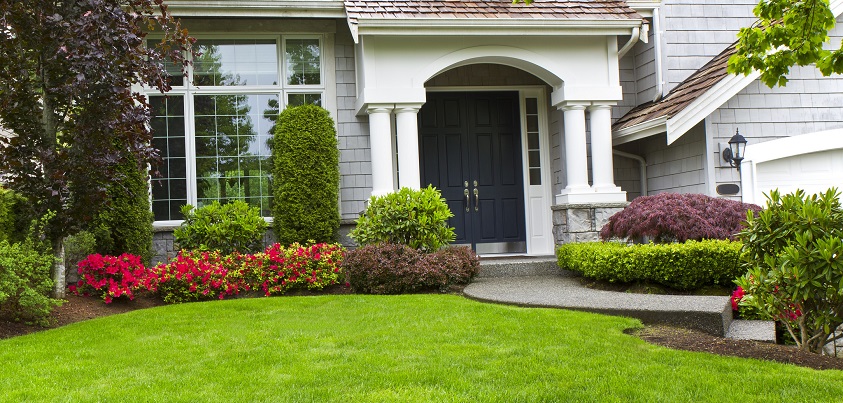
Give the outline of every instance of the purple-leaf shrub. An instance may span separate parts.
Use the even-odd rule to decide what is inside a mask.
[[[432,253],[425,253],[404,245],[386,243],[367,245],[347,253],[343,266],[352,289],[357,292],[375,294],[394,294],[445,289],[451,284],[466,284],[479,270],[479,258],[468,248],[455,247],[443,249]]]
[[[741,230],[749,209],[756,213],[762,209],[758,205],[717,198],[699,194],[662,193],[657,195],[638,197],[622,211],[612,216],[600,232],[601,239],[606,240],[617,238],[639,241],[647,237],[657,243],[672,242],[683,242],[689,240],[716,239],[725,239],[734,240],[737,233]]]

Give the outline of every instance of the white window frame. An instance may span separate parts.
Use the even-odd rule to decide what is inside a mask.
[[[196,133],[195,121],[194,96],[238,94],[251,95],[277,95],[279,99],[279,107],[282,112],[287,106],[287,94],[321,94],[322,106],[336,116],[335,103],[328,98],[334,95],[330,88],[336,79],[326,74],[333,68],[333,38],[331,34],[264,34],[220,33],[191,33],[200,40],[229,39],[275,39],[278,59],[277,85],[210,86],[197,86],[193,84],[193,65],[189,64],[186,70],[188,75],[183,86],[175,86],[165,95],[183,96],[185,121],[186,203],[196,206],[198,197],[197,184],[195,137]],[[286,39],[318,39],[320,48],[320,85],[286,85]],[[184,220],[158,220],[153,222],[153,227],[157,229],[173,228],[180,225]],[[145,88],[147,97],[165,96],[150,88]],[[272,223],[272,217],[264,217],[267,222]],[[152,194],[150,186],[150,207],[152,202]]]

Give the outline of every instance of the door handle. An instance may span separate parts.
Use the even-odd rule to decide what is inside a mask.
[[[474,210],[477,211],[479,211],[479,191],[477,187],[476,186],[473,190],[474,195],[475,199],[475,206]],[[476,180],[475,183],[476,185]]]
[[[465,190],[464,188],[465,204],[465,212],[469,212],[470,210],[470,201],[469,190],[467,187]]]

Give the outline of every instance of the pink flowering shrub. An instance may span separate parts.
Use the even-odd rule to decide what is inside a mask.
[[[94,254],[79,262],[77,270],[80,280],[74,285],[69,286],[69,290],[77,295],[82,294],[86,295],[99,294],[107,304],[112,302],[113,298],[118,298],[125,295],[130,299],[134,299],[134,293],[139,290],[144,289],[149,280],[151,271],[144,267],[141,256],[125,253],[119,256],[105,256],[98,254]]]
[[[341,272],[340,264],[342,263],[345,252],[344,248],[338,244],[321,243],[305,246],[295,243],[287,247],[283,247],[277,243],[266,248],[265,252],[244,256],[243,271],[247,277],[251,279],[254,289],[260,288],[266,296],[273,294],[282,294],[290,289],[301,288],[316,290],[339,283]]]
[[[724,239],[734,240],[736,235],[741,229],[748,210],[756,213],[761,210],[760,206],[698,194],[664,193],[636,198],[625,208],[611,217],[600,233],[601,240],[616,238],[640,241],[647,237],[657,243],[676,242],[684,242],[688,240],[717,239]]]
[[[210,252],[204,251],[190,251],[182,250],[170,263],[157,265],[152,271],[152,275],[146,285],[149,289],[160,293],[166,303],[177,303],[225,298],[237,295],[242,291],[250,289],[247,279],[242,267],[244,256],[236,253],[226,256],[217,251]]]

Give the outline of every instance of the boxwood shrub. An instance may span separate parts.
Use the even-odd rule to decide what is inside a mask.
[[[326,109],[313,105],[303,105],[285,110],[279,116],[272,145],[274,186],[272,211],[274,218],[273,227],[278,243],[285,244],[314,242],[331,242],[336,240],[340,221],[338,201],[339,185],[339,154],[334,123]]]
[[[705,240],[701,241],[688,241],[684,243],[627,245],[623,243],[608,242],[574,243],[562,245],[557,249],[558,266],[580,273],[585,277],[610,282],[628,283],[637,282],[648,282],[661,284],[679,290],[690,290],[710,285],[732,286],[733,280],[745,272],[739,263],[742,243],[725,240]]]
[[[197,209],[190,205],[182,206],[181,211],[185,217],[185,221],[174,231],[174,238],[180,249],[209,251],[216,250],[226,255],[236,251],[243,253],[256,252],[262,249],[265,232],[267,225],[258,208],[250,205],[240,199],[221,205],[218,200]]]
[[[452,247],[429,253],[422,252],[407,245],[385,243],[367,245],[347,253],[343,265],[349,284],[355,292],[375,294],[395,294],[424,291],[445,290],[451,285],[467,283],[479,271],[479,259],[469,247]]]

